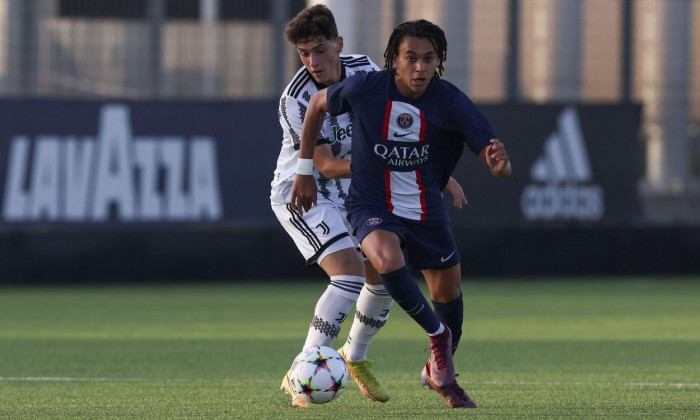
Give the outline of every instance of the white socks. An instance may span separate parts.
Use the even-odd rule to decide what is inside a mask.
[[[349,361],[361,361],[366,359],[367,350],[373,338],[386,323],[393,300],[383,285],[370,285],[364,284],[364,277],[340,275],[331,277],[331,282],[317,303],[313,319],[308,332],[304,348],[317,345],[332,347],[333,343],[339,334],[343,322],[356,301],[356,310],[352,325],[347,341],[343,347],[345,355]]]
[[[353,304],[357,301],[364,284],[364,278],[357,276],[339,275],[330,277],[331,281],[326,290],[319,299],[315,308],[314,316],[309,329],[304,347],[305,348],[312,346],[332,346],[340,331],[342,322],[345,320],[351,309]]]
[[[354,320],[346,343],[343,348],[346,358],[351,361],[365,361],[368,348],[373,338],[385,324],[389,316],[389,311],[393,303],[393,300],[383,285],[371,285],[365,284],[356,303],[356,311]]]

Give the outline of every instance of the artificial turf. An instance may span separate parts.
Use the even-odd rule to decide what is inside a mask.
[[[283,375],[303,343],[316,299],[326,286],[325,280],[296,280],[134,285],[0,287],[0,418],[19,419],[141,418],[146,419],[204,418],[288,419],[295,418],[351,419],[480,417],[509,419],[554,418],[700,418],[700,278],[609,278],[489,279],[464,279],[465,317],[463,341],[454,359],[460,382],[479,406],[478,410],[448,409],[439,395],[420,386],[420,370],[427,357],[427,339],[414,322],[396,305],[387,324],[370,347],[369,357],[375,361],[375,371],[393,396],[387,404],[374,403],[363,397],[353,382],[335,402],[303,410],[293,408],[279,386]],[[335,346],[341,345],[350,327],[346,324]]]

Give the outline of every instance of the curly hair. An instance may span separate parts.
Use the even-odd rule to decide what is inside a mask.
[[[384,68],[388,70],[392,70],[394,57],[399,54],[399,46],[405,36],[409,36],[417,38],[429,39],[433,45],[437,53],[439,60],[439,64],[435,71],[435,76],[441,77],[444,71],[443,63],[447,60],[447,42],[444,31],[438,26],[424,19],[405,22],[394,28],[387,45],[384,55],[385,61]]]
[[[333,40],[338,38],[338,29],[333,15],[329,8],[324,5],[317,5],[304,9],[295,16],[287,25],[285,29],[285,38],[291,43],[295,45],[300,42],[305,42],[314,39],[325,40]]]

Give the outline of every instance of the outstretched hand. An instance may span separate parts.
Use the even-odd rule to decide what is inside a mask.
[[[485,162],[490,169],[493,175],[502,178],[509,176],[511,173],[511,167],[509,158],[504,145],[499,139],[490,139],[490,145],[486,147],[485,154]]]
[[[304,211],[309,211],[313,205],[317,204],[317,188],[315,178],[311,175],[301,175],[297,174],[293,183],[291,195],[291,200],[290,204],[292,210],[297,212],[302,217]]]
[[[445,188],[452,195],[453,201],[454,206],[460,209],[467,204],[467,200],[462,187],[453,177],[450,177]]]

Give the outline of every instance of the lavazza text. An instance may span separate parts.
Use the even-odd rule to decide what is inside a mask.
[[[40,135],[33,139],[26,135],[18,134],[11,139],[3,198],[2,216],[4,222],[38,221],[97,222],[113,218],[122,222],[137,221],[153,222],[167,221],[218,220],[222,215],[216,156],[216,141],[210,136],[196,136],[132,137],[129,109],[126,105],[106,104],[101,110],[97,137]]]

